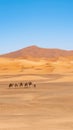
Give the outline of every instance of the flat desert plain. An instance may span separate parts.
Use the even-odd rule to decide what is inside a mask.
[[[0,130],[73,130],[73,73],[66,73],[60,74],[62,73],[54,74],[56,73],[48,74],[13,74],[15,75],[11,74],[7,73],[7,74],[2,73],[2,75],[0,72]],[[17,83],[21,82],[25,83],[27,81],[31,81],[36,83],[36,88],[35,88],[32,86],[29,88],[20,87],[16,88],[15,87],[9,88],[9,84],[12,83]]]

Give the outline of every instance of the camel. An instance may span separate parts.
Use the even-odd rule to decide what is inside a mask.
[[[12,86],[17,87],[19,86],[19,87],[25,86],[27,88],[31,86],[31,85],[35,86],[33,87],[36,88],[36,83],[32,83],[30,80],[29,82],[25,82],[25,83],[24,85],[21,81],[19,84],[19,85],[17,83],[13,84],[11,83],[9,84],[9,88],[14,87]]]
[[[19,85],[21,88],[23,85],[22,81]]]
[[[13,87],[13,84],[11,82],[9,85],[9,88]]]
[[[26,81],[25,86],[26,87],[28,87],[28,83]]]
[[[18,87],[18,84],[17,83],[13,84],[16,86],[14,87]]]
[[[28,83],[29,87],[33,84],[32,83],[30,80]]]

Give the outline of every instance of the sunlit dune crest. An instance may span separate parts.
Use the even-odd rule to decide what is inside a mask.
[[[14,52],[11,52],[7,54],[1,55],[1,57],[16,58],[20,58],[24,59],[23,58],[30,59],[34,59],[37,58],[35,59],[40,58],[44,59],[47,58],[53,58],[62,57],[73,56],[73,51],[64,50],[58,49],[53,49],[55,48],[51,49],[47,48],[43,48],[35,46],[31,46],[24,48]]]

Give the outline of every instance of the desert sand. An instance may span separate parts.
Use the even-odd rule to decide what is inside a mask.
[[[73,130],[73,83],[72,78],[73,80],[73,74],[71,73],[67,73],[65,74],[21,74],[18,78],[18,74],[15,75],[11,74],[0,74],[0,130],[43,130]],[[24,87],[18,88],[9,88],[8,86],[10,82],[17,83],[22,81],[23,83],[29,80],[33,82],[35,81],[37,85],[35,89],[32,85],[30,88],[22,88]]]
[[[21,58],[22,55],[20,57],[20,54],[24,54],[24,52],[29,52],[31,53],[30,54],[34,56],[32,52],[32,47],[30,52],[30,50],[30,48],[27,48],[26,51],[22,50],[17,52],[18,53],[12,53],[9,55],[5,55],[8,57],[0,57],[0,130],[73,130],[73,60],[72,56],[68,57],[64,57],[60,56],[57,58],[47,59],[41,58],[26,57],[28,58]],[[28,88],[22,87],[15,87],[9,88],[9,84],[12,83],[20,83],[20,82],[24,83],[27,81],[32,81],[32,83],[36,82],[36,88],[34,88],[33,84],[32,86]],[[44,53],[47,50],[41,50],[39,54],[39,52],[38,48],[34,48],[36,52],[37,50],[38,52],[38,57],[42,57],[42,54],[47,57],[48,52]],[[66,56],[69,52],[63,52],[62,50],[62,53],[58,50],[55,50],[57,57],[58,55],[57,51],[59,51],[59,55],[61,54],[65,55],[65,53],[67,53]],[[49,51],[51,57],[52,55],[51,50],[50,52]],[[37,56],[36,53],[35,57]],[[16,57],[18,56],[19,58]],[[54,57],[54,53],[53,56]]]

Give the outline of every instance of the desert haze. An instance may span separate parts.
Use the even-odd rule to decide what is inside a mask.
[[[58,49],[50,49],[40,48],[36,46],[29,46],[31,47],[24,48],[15,52],[7,53],[9,54],[0,55],[0,130],[51,130],[73,130],[73,51],[62,50]],[[15,87],[14,85],[13,86],[9,88],[9,84],[16,84],[20,84],[20,83],[24,84],[30,81],[32,82],[32,85],[30,87],[20,86]],[[36,87],[34,87],[34,83],[36,83]]]

